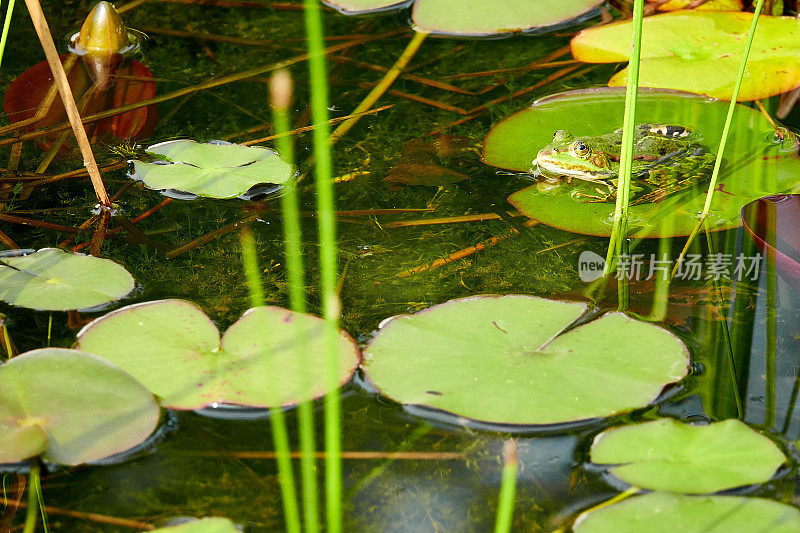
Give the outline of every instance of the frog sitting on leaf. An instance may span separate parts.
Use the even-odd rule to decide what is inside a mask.
[[[698,137],[685,127],[665,124],[648,123],[636,125],[634,134],[631,191],[631,205],[659,201],[667,196],[709,179],[714,165],[715,156],[699,143]],[[563,130],[556,131],[552,143],[540,150],[534,163],[537,168],[536,174],[544,180],[539,183],[539,190],[544,191],[554,187],[563,182],[569,183],[573,178],[597,184],[596,194],[587,194],[575,191],[572,196],[585,202],[615,202],[622,143],[622,128],[608,134],[573,138],[570,132]]]

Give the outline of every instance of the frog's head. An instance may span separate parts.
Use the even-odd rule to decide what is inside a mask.
[[[535,162],[541,172],[563,176],[583,178],[590,176],[611,173],[611,162],[608,156],[597,143],[595,138],[585,137],[574,139],[571,133],[565,130],[557,130],[554,135],[552,143],[541,149],[538,153]]]

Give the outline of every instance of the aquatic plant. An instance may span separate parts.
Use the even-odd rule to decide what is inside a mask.
[[[221,402],[260,407],[288,406],[322,396],[330,390],[326,383],[323,323],[319,318],[276,307],[261,307],[250,309],[220,337],[218,329],[204,312],[189,302],[181,300],[162,300],[126,306],[96,319],[78,333],[76,348],[101,356],[128,372],[160,398],[163,406],[178,409],[195,409]],[[359,352],[353,340],[344,331],[337,335],[337,385],[348,381],[359,362]],[[307,387],[298,380],[300,360],[294,341],[299,334],[305,339],[305,357],[309,362]]]
[[[671,419],[662,419],[654,421],[608,429],[595,437],[590,454],[593,463],[610,465],[609,472],[632,486],[653,490],[687,493],[710,493],[750,484],[767,482],[787,459],[778,447],[768,438],[758,434],[741,421],[734,419],[703,425],[690,425]]]
[[[489,295],[452,300],[412,315],[395,317],[385,323],[364,350],[363,368],[368,379],[384,395],[403,404],[426,406],[476,420],[498,424],[533,425],[553,424],[607,416],[641,407],[654,400],[666,385],[686,376],[689,361],[687,349],[677,337],[662,328],[632,319],[621,313],[607,313],[587,323],[577,323],[587,310],[586,304],[518,295],[494,296]]]
[[[599,0],[554,0],[531,2],[524,0],[496,0],[490,3],[479,0],[383,0],[322,0],[327,4],[346,14],[362,14],[404,8],[413,3],[412,22],[416,31],[437,34],[457,36],[488,36],[521,32],[536,34],[552,31],[570,24],[575,24],[599,15]]]
[[[7,255],[0,258],[0,299],[13,305],[40,310],[60,311],[91,308],[121,299],[134,289],[134,280],[127,270],[113,261],[77,253],[69,253],[55,248],[46,248],[24,255]]]
[[[150,189],[173,191],[182,197],[231,198],[244,195],[254,187],[263,184],[283,185],[294,178],[294,171],[291,165],[285,161],[273,150],[257,146],[247,146],[219,141],[200,143],[193,140],[184,139],[164,142],[147,147],[145,151],[154,158],[153,162],[134,160],[131,178],[142,181]]]
[[[45,348],[24,353],[0,365],[0,463],[18,462],[39,455],[46,461],[66,465],[76,465],[100,459],[128,449],[143,441],[155,428],[159,415],[158,405],[150,392],[123,370],[94,355],[76,350],[57,348]]]
[[[800,195],[777,195],[760,198],[742,207],[741,215],[743,226],[756,242],[761,251],[769,257],[773,256],[781,274],[791,283],[796,284],[800,281],[800,234],[797,230],[800,225]]]

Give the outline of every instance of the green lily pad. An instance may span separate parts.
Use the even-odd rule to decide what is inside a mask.
[[[267,148],[226,143],[200,143],[190,140],[174,140],[150,146],[145,150],[155,157],[166,160],[168,164],[133,161],[134,167],[132,177],[142,181],[147,187],[157,190],[175,190],[202,197],[223,198],[233,198],[242,195],[256,185],[268,183],[278,185],[284,184],[295,178],[292,166],[283,161],[276,152]]]
[[[567,92],[540,99],[524,110],[508,117],[493,127],[484,141],[483,161],[489,165],[521,172],[530,172],[539,149],[550,143],[555,130],[568,130],[576,136],[605,134],[621,127],[624,108],[625,88],[595,88]],[[707,222],[710,229],[726,229],[741,226],[740,211],[744,205],[762,196],[799,191],[800,160],[794,142],[775,142],[774,129],[758,111],[744,106],[736,106],[718,185]],[[543,192],[535,184],[512,194],[508,200],[525,215],[541,222],[567,231],[599,236],[610,236],[613,219],[614,204],[607,202],[587,202],[573,196],[575,190],[591,194],[596,186],[581,180],[573,180]],[[641,88],[636,119],[638,123],[656,122],[683,125],[701,137],[701,143],[712,153],[717,151],[728,103],[677,91]],[[629,225],[631,235],[638,237],[677,236],[689,234],[696,224],[705,200],[706,183],[669,196],[657,203],[646,203],[630,206]]]
[[[692,496],[656,492],[632,498],[582,514],[577,519],[573,529],[576,533],[612,533],[642,531],[650,533],[731,533],[736,532],[759,533],[792,533],[800,530],[800,511],[791,506],[760,498],[733,496]]]
[[[103,357],[129,372],[161,399],[162,406],[178,409],[196,409],[221,402],[258,407],[275,407],[295,404],[326,395],[326,362],[322,319],[276,307],[260,307],[249,310],[220,337],[219,332],[208,316],[190,302],[179,300],[162,300],[127,306],[95,320],[79,332],[76,347]],[[359,362],[359,351],[352,339],[342,331],[339,340],[339,383],[348,382]]]
[[[677,337],[660,327],[632,319],[621,313],[610,313],[565,332],[587,309],[586,304],[519,295],[494,296],[490,295],[453,300],[415,314],[396,317],[386,323],[365,349],[363,368],[371,382],[386,396],[402,403],[428,406],[480,421],[505,424],[551,424],[606,416],[643,406],[654,400],[665,385],[677,381],[686,375],[689,359],[687,349]]]
[[[173,526],[155,529],[153,533],[161,532],[172,533],[239,533],[239,530],[228,518],[215,517],[189,521],[185,523]]]
[[[686,493],[709,493],[749,484],[767,482],[787,459],[772,441],[754,431],[741,421],[732,419],[706,425],[687,425],[672,419],[662,419],[646,423],[610,429],[598,434],[590,450],[593,463],[617,465],[609,469],[615,476],[634,486],[650,489]]]
[[[416,30],[421,32],[464,37],[497,35],[523,31],[529,33],[541,33],[554,30],[569,24],[577,23],[599,14],[598,7],[603,0],[541,0],[534,2],[527,0],[496,0],[489,2],[482,0],[415,0],[412,15],[412,21]],[[362,14],[370,12],[403,8],[412,3],[393,0],[324,0],[325,3],[346,14]]]
[[[0,463],[16,462],[41,454],[44,460],[57,464],[75,465],[97,460],[128,449],[142,442],[155,429],[159,416],[159,408],[150,392],[124,371],[97,356],[75,350],[56,348],[47,348],[26,352],[0,365]]]
[[[730,100],[744,49],[745,38],[752,22],[753,13],[710,11],[680,11],[645,18],[642,33],[642,46],[639,79],[640,86],[679,89]],[[764,98],[785,92],[800,85],[800,61],[796,52],[800,44],[800,21],[793,17],[777,17],[761,15],[759,21],[738,99],[744,101]],[[631,29],[630,22],[622,22],[582,31],[571,42],[572,53],[576,59],[587,62],[621,62],[629,60]],[[613,76],[609,82],[610,86],[624,86],[627,82],[627,68]]]
[[[69,253],[53,248],[45,248],[28,255],[0,257],[0,299],[13,305],[40,310],[68,310],[90,308],[117,300],[128,294],[134,287],[134,279],[124,268],[113,261],[76,253]]]

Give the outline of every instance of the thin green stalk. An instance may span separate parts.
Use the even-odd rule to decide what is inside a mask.
[[[517,477],[518,465],[517,448],[516,443],[512,438],[504,442],[503,452],[504,464],[494,533],[507,533],[511,531],[513,516]]]
[[[36,528],[40,501],[40,490],[36,490],[40,485],[40,464],[35,458],[31,463],[29,474],[28,487],[28,498],[26,514],[26,519],[24,524],[23,533],[34,533]]]
[[[633,10],[632,31],[632,49],[629,62],[623,130],[622,146],[619,169],[614,217],[614,223],[606,258],[605,274],[609,273],[616,265],[616,258],[621,253],[623,240],[627,239],[627,226],[632,163],[636,105],[638,93],[639,68],[644,0],[635,0]]]
[[[775,423],[776,413],[776,361],[777,339],[776,286],[776,271],[775,254],[774,249],[766,251],[766,336],[765,359],[765,429],[771,430]],[[775,220],[770,220],[767,227],[775,227]],[[775,242],[770,243],[774,248]]]
[[[325,337],[327,361],[327,372],[326,387],[329,392],[325,397],[326,487],[326,509],[327,529],[328,533],[340,533],[342,528],[341,495],[342,484],[340,399],[338,385],[337,362],[338,321],[340,306],[336,292],[337,272],[335,217],[333,186],[332,160],[329,142],[330,132],[328,121],[327,68],[325,61],[321,10],[317,0],[304,0],[304,7],[310,75],[312,123],[316,125],[313,133],[318,219],[320,266],[320,291],[325,329]]]
[[[735,110],[741,83],[743,79],[759,17],[763,6],[763,0],[758,0],[756,5],[737,77],[732,94],[716,157],[711,179],[709,184],[703,209],[695,226],[690,234],[673,270],[673,275],[677,270],[678,266],[687,252],[689,245],[698,233],[709,214],[725,149],[734,111]]]
[[[15,0],[10,0],[7,9],[2,32],[2,36],[0,38],[0,65],[2,65],[2,61],[4,54],[6,44],[13,12],[15,4]]]
[[[293,473],[291,461],[289,437],[284,414],[281,407],[270,408],[270,420],[276,456],[286,529],[289,533],[300,533],[301,526]],[[251,303],[252,307],[259,307],[265,305],[264,293],[253,236],[249,229],[244,229],[240,234],[243,266],[245,271]]]
[[[305,313],[306,309],[304,267],[303,267],[299,204],[295,182],[291,181],[285,186],[281,201],[286,266],[290,308],[296,312]],[[312,401],[305,401],[298,406],[299,437],[301,452],[301,466],[302,488],[305,531],[311,533],[319,531],[318,493],[315,452],[314,417]],[[274,133],[279,136],[275,141],[278,151],[285,162],[294,165],[294,153],[291,135],[281,135],[291,131],[289,112],[292,96],[292,83],[289,71],[281,69],[275,72],[270,81],[270,91],[273,114]],[[302,347],[303,339],[298,339],[296,344],[301,356],[307,358],[307,351]],[[306,387],[310,387],[306,373],[301,370],[302,374],[299,379],[305,380]],[[308,364],[301,364],[301,369],[306,369]]]

